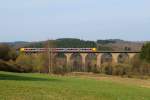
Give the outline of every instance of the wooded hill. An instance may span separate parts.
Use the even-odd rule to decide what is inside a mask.
[[[139,51],[143,45],[145,43],[143,42],[135,42],[127,41],[116,39],[100,40],[94,41],[82,40],[74,38],[60,38],[62,39],[50,40],[50,45],[51,43],[52,47],[65,48],[93,48],[95,47],[99,49],[97,50],[106,51]],[[5,44],[7,44],[17,49],[23,47],[31,47],[40,48],[47,47],[48,43],[48,41],[43,41],[33,42],[29,42],[20,41],[16,42],[10,42],[6,43],[5,41]]]

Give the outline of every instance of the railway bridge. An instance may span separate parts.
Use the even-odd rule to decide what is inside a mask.
[[[96,67],[101,67],[102,63],[104,62],[104,58],[108,58],[106,59],[108,60],[112,63],[117,63],[121,62],[122,57],[124,57],[124,58],[129,60],[133,58],[136,54],[141,53],[138,51],[97,51],[96,48],[48,48],[50,49],[42,48],[21,48],[20,51],[25,53],[26,54],[37,54],[45,52],[49,51],[47,52],[49,53],[47,54],[52,55],[53,59],[57,58],[58,56],[58,54],[63,54],[65,57],[66,66],[73,66],[71,65],[72,63],[72,59],[74,55],[78,55],[79,56],[74,58],[77,58],[74,60],[77,60],[81,62],[81,66],[84,68],[86,67],[87,63],[87,59],[90,55],[95,57],[94,60],[95,58],[95,63]],[[107,57],[104,57],[105,56]]]
[[[107,57],[111,59],[111,63],[119,63],[119,59],[121,55],[125,55],[128,57],[126,59],[130,60],[131,59],[137,54],[141,52],[127,52],[123,51],[125,52],[121,51],[120,52],[118,51],[119,52],[104,51],[98,51],[96,52],[78,52],[81,57],[82,65],[84,68],[86,64],[86,58],[89,54],[93,55],[92,54],[96,56],[96,66],[99,67],[100,67],[103,62],[102,59],[104,55],[108,55],[111,57]],[[73,52],[62,52],[65,54],[67,61],[67,66],[71,66],[70,64],[71,60],[71,56],[75,53]]]

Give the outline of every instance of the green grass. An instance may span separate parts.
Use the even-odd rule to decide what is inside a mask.
[[[150,89],[148,88],[144,88],[136,86],[116,83],[109,81],[98,80],[90,79],[82,79],[78,77],[60,77],[52,76],[41,74],[22,74],[18,73],[0,72],[0,100],[150,100]]]

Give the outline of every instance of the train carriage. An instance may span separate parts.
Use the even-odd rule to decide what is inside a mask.
[[[50,51],[55,52],[95,52],[96,50],[96,48],[50,48]],[[48,48],[20,48],[20,52],[32,52],[30,53],[35,52],[35,53],[38,52],[44,52],[48,51]]]

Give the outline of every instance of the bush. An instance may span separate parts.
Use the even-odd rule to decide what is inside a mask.
[[[131,71],[132,66],[128,64],[118,64],[114,66],[113,66],[112,70],[113,69],[112,75],[120,75],[118,76],[128,75],[132,72]]]
[[[146,61],[150,63],[150,42],[149,42],[145,44],[144,44],[141,51],[140,56],[141,59]]]
[[[90,72],[96,73],[100,73],[100,68],[98,68],[96,64],[92,66],[91,67],[91,71]]]
[[[5,61],[9,61],[10,59],[14,60],[18,57],[17,56],[15,49],[9,47],[8,45],[0,44],[0,59]]]
[[[132,70],[132,74],[140,74],[140,69],[142,62],[139,58],[139,55],[137,55],[132,59],[131,60],[130,64],[132,65],[132,69],[130,70]]]
[[[140,74],[143,75],[149,75],[150,77],[150,64],[146,62],[142,62],[140,69]]]
[[[48,62],[45,56],[46,55],[41,54],[35,55],[37,54],[33,55],[26,55],[23,54],[19,55],[20,56],[16,59],[16,63],[20,66],[21,66],[21,69],[24,69],[25,72],[35,72],[44,73],[48,73],[48,65],[47,64]]]
[[[38,55],[33,56],[31,57],[35,59],[32,60],[32,63],[33,71],[38,72],[40,72],[40,74],[46,65],[45,64],[46,60],[45,60],[43,55],[41,54]],[[47,70],[48,70],[48,69],[47,68]]]
[[[128,75],[132,72],[131,71],[132,66],[128,64],[114,64],[110,63],[107,63],[103,64],[101,69],[102,73],[109,75],[118,75],[119,76]]]
[[[65,66],[55,66],[57,67],[53,67],[53,72],[54,74],[58,74],[63,75],[68,72],[67,69],[67,67]]]
[[[25,72],[32,72],[33,70],[33,60],[34,60],[32,56],[30,55],[26,56],[28,55],[21,55],[16,59],[16,63],[20,66],[21,66],[21,69],[24,69]]]
[[[135,56],[131,61],[132,68],[131,71],[132,69],[132,74],[135,75],[150,75],[150,63],[149,63],[146,61],[140,59],[139,55]]]
[[[10,62],[7,62],[0,60],[0,70],[3,71],[16,72],[23,72],[23,70],[21,70],[20,66],[13,62],[14,63]]]
[[[101,72],[108,75],[112,75],[112,64],[110,63],[106,63],[102,64],[101,68]]]

